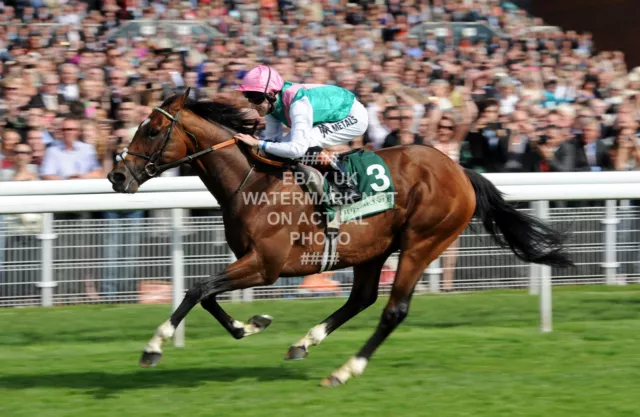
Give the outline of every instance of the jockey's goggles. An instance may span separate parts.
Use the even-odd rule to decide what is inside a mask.
[[[244,96],[250,103],[258,105],[262,104],[266,99],[266,95],[262,92],[252,91],[247,91],[243,93]]]

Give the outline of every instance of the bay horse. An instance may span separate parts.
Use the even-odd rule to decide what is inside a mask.
[[[230,317],[217,302],[216,297],[223,292],[273,284],[280,277],[304,276],[320,272],[318,263],[303,262],[304,253],[323,253],[323,244],[315,239],[290,238],[296,236],[323,233],[323,225],[299,219],[312,219],[316,208],[313,204],[287,204],[259,199],[252,203],[241,197],[246,193],[277,195],[308,192],[299,184],[285,181],[283,171],[257,163],[246,145],[233,139],[236,132],[253,133],[259,118],[243,97],[220,96],[210,101],[190,101],[187,92],[170,97],[139,126],[129,147],[120,156],[118,164],[107,176],[116,192],[135,193],[142,184],[166,169],[189,162],[221,207],[227,242],[237,259],[221,273],[199,282],[187,291],[181,304],[157,330],[144,349],[140,362],[142,367],[155,366],[161,358],[163,342],[172,336],[176,328],[194,306],[199,303],[236,339],[262,332],[273,320],[267,315],[254,316],[245,323]],[[390,295],[374,333],[361,349],[340,368],[320,382],[325,386],[337,386],[362,373],[374,352],[407,316],[413,291],[427,266],[452,244],[475,215],[499,245],[510,249],[523,261],[559,267],[571,266],[572,262],[563,251],[564,236],[539,220],[519,211],[504,201],[498,189],[482,175],[463,168],[435,148],[423,145],[405,145],[376,151],[389,168],[396,193],[394,208],[366,218],[366,222],[348,222],[341,225],[341,233],[349,234],[350,242],[338,245],[339,260],[331,269],[340,269],[353,266],[354,278],[352,290],[344,305],[290,346],[284,359],[304,359],[310,347],[318,345],[331,333],[376,301],[381,270],[388,257],[399,250],[399,262]],[[269,220],[270,213],[286,214],[294,220],[282,225]]]

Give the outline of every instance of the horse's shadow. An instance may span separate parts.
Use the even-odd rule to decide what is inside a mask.
[[[309,379],[303,369],[282,365],[270,367],[241,367],[185,368],[169,370],[139,370],[127,373],[115,373],[95,371],[70,373],[61,373],[45,375],[13,375],[0,377],[0,388],[18,390],[37,387],[58,388],[68,388],[76,390],[84,390],[86,395],[91,395],[97,399],[104,399],[116,396],[122,391],[168,387],[191,388],[199,386],[204,382],[231,382],[246,378],[261,381],[294,380],[305,380]]]

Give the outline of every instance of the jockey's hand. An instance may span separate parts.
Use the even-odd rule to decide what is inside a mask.
[[[241,141],[251,146],[258,146],[259,142],[259,140],[252,136],[247,134],[246,134],[239,133],[234,136],[234,139]]]

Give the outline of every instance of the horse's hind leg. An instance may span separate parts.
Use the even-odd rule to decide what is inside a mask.
[[[413,231],[408,230],[399,259],[399,264],[389,300],[383,311],[379,324],[373,335],[356,355],[330,376],[322,380],[322,386],[336,386],[346,383],[348,379],[362,374],[371,356],[397,326],[404,320],[408,313],[411,298],[416,284],[422,275],[425,268],[443,252],[457,237],[464,227],[461,227],[453,233],[439,233],[427,238],[417,236]]]
[[[271,323],[271,319],[267,316],[256,316],[247,324],[234,320],[222,310],[215,300],[217,294],[238,289],[242,289],[270,283],[275,280],[267,280],[259,266],[255,252],[250,252],[229,266],[224,272],[220,274],[198,283],[188,290],[181,304],[172,314],[168,320],[158,327],[154,335],[145,347],[139,365],[145,367],[154,366],[161,360],[163,342],[173,336],[175,329],[197,303],[202,302],[204,307],[235,337],[239,338],[262,330]]]
[[[389,254],[384,255],[373,259],[367,262],[353,267],[354,273],[354,281],[351,293],[349,298],[344,305],[327,318],[320,324],[314,327],[300,340],[291,346],[285,357],[286,360],[304,359],[307,356],[309,347],[319,345],[325,337],[359,313],[375,303],[378,293],[378,286],[382,267]]]

